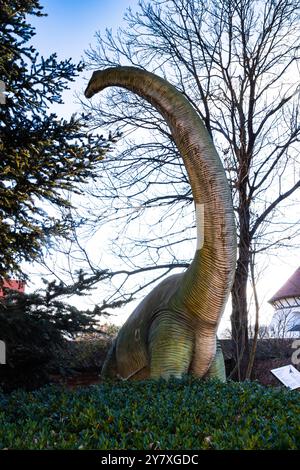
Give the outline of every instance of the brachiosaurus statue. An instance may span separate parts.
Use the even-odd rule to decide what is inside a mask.
[[[190,373],[197,377],[214,376],[226,381],[223,356],[216,339],[217,328],[232,286],[236,259],[236,234],[231,194],[224,169],[209,135],[199,116],[185,97],[171,84],[154,74],[135,67],[120,66],[94,72],[85,92],[87,99],[108,86],[116,86],[128,89],[150,102],[161,114],[169,125],[173,138],[182,157],[189,177],[196,209],[197,235],[197,247],[193,261],[187,270],[181,274],[172,275],[161,282],[145,297],[121,328],[109,351],[102,369],[102,376],[113,378],[133,379],[181,377],[183,374]]]

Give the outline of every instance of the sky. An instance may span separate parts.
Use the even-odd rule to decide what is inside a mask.
[[[88,49],[91,44],[95,45],[96,43],[94,36],[97,31],[104,32],[106,28],[115,30],[122,25],[123,17],[126,10],[131,7],[134,10],[139,0],[41,0],[40,3],[44,8],[43,12],[47,13],[48,17],[34,17],[30,18],[30,22],[36,29],[36,35],[31,42],[44,57],[48,56],[54,52],[58,53],[58,59],[62,60],[72,58],[73,63],[77,63],[84,57],[84,51]],[[65,92],[63,96],[65,103],[64,108],[56,104],[51,111],[59,111],[59,114],[66,116],[78,110],[78,106],[74,97],[74,93],[84,89],[91,72],[85,71],[81,75],[71,87],[69,92]]]
[[[124,13],[128,7],[137,8],[138,0],[41,0],[45,12],[49,16],[40,18],[30,18],[30,22],[36,29],[36,35],[31,42],[43,56],[47,56],[54,52],[58,54],[58,59],[72,58],[73,62],[78,62],[84,56],[84,50],[88,49],[90,45],[96,45],[95,35],[96,31],[104,32],[106,28],[111,28],[116,32],[119,26],[122,26]],[[271,319],[273,312],[272,307],[266,302],[293,273],[300,265],[299,257],[300,252],[290,249],[283,256],[266,258],[265,269],[258,286],[259,299],[261,304],[261,313],[263,322],[267,322]],[[83,93],[86,82],[92,73],[86,70],[81,77],[74,83],[71,90],[63,95],[65,104],[54,111],[66,117],[72,113],[79,110],[79,106],[74,95],[75,91]],[[229,321],[227,316],[223,323],[225,327],[229,327]],[[125,317],[120,317],[123,322]]]
[[[121,24],[125,10],[129,7],[134,8],[139,1],[136,0],[47,0],[41,0],[41,4],[44,8],[44,12],[48,14],[48,18],[36,18],[32,23],[37,29],[36,43],[43,54],[49,54],[56,51],[61,59],[72,57],[73,61],[78,61],[82,57],[84,50],[88,48],[89,44],[94,42],[94,35],[97,30],[105,30],[105,28],[113,28],[117,27]]]

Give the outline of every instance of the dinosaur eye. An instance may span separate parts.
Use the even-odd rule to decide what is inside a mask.
[[[135,338],[135,341],[139,341],[140,339],[140,329],[136,329],[135,332],[135,336],[134,334]]]

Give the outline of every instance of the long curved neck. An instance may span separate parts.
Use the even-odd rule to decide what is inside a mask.
[[[188,174],[196,207],[198,239],[195,256],[188,270],[184,273],[181,287],[174,297],[174,306],[179,309],[184,307],[201,319],[201,321],[215,329],[225,306],[232,284],[235,264],[236,250],[235,224],[230,190],[223,167],[210,137],[203,123],[187,99],[170,84],[162,78],[138,68],[132,67],[116,67],[94,72],[84,95],[89,98],[99,91],[109,86],[118,86],[134,92],[152,104],[161,114],[169,125],[173,138],[182,157]]]

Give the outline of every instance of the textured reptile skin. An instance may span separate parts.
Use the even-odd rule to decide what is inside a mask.
[[[203,239],[197,242],[197,247],[194,258],[190,266],[184,273],[171,276],[165,279],[150,292],[133,312],[121,329],[108,354],[101,374],[105,376],[127,379],[180,377],[186,373],[191,373],[197,377],[214,376],[225,379],[224,363],[221,351],[216,349],[216,332],[229,295],[233,280],[236,257],[236,234],[231,195],[224,169],[209,135],[203,123],[189,102],[178,90],[165,80],[144,70],[133,67],[116,67],[94,72],[85,93],[87,99],[108,86],[116,86],[128,89],[147,100],[159,111],[166,121],[186,167],[197,211],[197,219],[204,221],[204,227],[197,227],[197,231]]]

